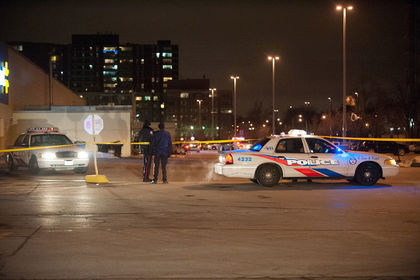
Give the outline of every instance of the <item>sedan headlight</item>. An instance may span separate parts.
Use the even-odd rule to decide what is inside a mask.
[[[393,159],[388,159],[384,161],[385,166],[386,165],[390,165],[397,166],[397,162]]]
[[[43,159],[50,160],[55,159],[56,157],[55,153],[51,152],[42,152],[44,153],[40,153],[39,152],[38,157]]]
[[[89,157],[88,153],[84,151],[80,151],[79,153],[78,151],[78,158],[81,159],[87,159]]]

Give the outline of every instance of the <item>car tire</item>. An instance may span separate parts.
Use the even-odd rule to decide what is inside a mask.
[[[259,184],[257,179],[253,178],[254,179],[249,179],[250,181],[256,184]]]
[[[40,169],[38,165],[37,159],[33,156],[30,160],[29,165],[29,169],[32,174],[36,175],[40,173]]]
[[[84,174],[88,171],[88,167],[81,167],[79,168],[75,168],[74,171],[76,174]]]
[[[8,169],[9,174],[10,173],[16,170],[17,169],[17,165],[14,162],[13,158],[11,154],[6,154],[6,161]]]
[[[378,181],[381,175],[380,174],[380,168],[374,164],[372,163],[362,163],[356,170],[355,176],[354,178],[357,183],[368,186],[373,185]]]
[[[259,184],[267,187],[271,187],[277,184],[281,178],[282,177],[281,172],[277,166],[270,164],[264,164],[259,167],[256,173],[256,177],[257,181]]]

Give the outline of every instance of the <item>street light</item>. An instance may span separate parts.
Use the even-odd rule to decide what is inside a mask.
[[[201,127],[201,104],[203,100],[199,99],[195,100],[198,102],[199,106],[199,127]]]
[[[234,122],[234,137],[236,137],[236,132],[237,128],[236,121],[236,80],[239,79],[239,76],[233,76],[233,74],[230,78],[234,81],[234,88],[233,105]]]
[[[275,61],[279,61],[279,57],[277,56],[268,56],[268,60],[271,61],[272,61],[272,134],[275,135],[275,95]]]
[[[359,93],[357,92],[353,93],[356,95],[356,107],[358,114],[359,112]]]
[[[216,88],[212,88],[208,89],[211,91],[211,97],[212,101],[211,106],[211,128],[212,140],[214,140],[214,113],[215,115],[214,108],[214,91],[216,91]]]
[[[343,128],[343,134],[342,132],[343,137],[346,137],[346,132],[347,128],[346,121],[346,18],[347,10],[351,11],[352,9],[353,11],[353,6],[349,6],[345,7],[337,4],[336,9],[338,11],[342,11],[343,13],[343,125],[342,130]]]
[[[305,130],[308,131],[308,110],[307,108],[310,104],[309,100],[304,102],[305,106]]]

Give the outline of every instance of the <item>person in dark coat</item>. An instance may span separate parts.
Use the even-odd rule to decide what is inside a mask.
[[[152,142],[152,146],[154,157],[154,172],[153,177],[152,184],[156,184],[158,180],[159,168],[160,162],[162,165],[162,179],[164,184],[167,184],[167,179],[166,166],[169,158],[172,153],[172,144],[171,137],[170,133],[164,130],[164,124],[160,122],[159,126],[159,130],[153,134]]]
[[[142,128],[139,133],[139,142],[148,142],[149,144],[140,144],[141,152],[143,155],[143,182],[150,182],[150,173],[152,161],[152,152],[151,143],[153,136],[153,130],[150,126],[150,122],[146,119]]]

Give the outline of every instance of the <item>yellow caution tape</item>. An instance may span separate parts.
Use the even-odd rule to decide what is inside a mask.
[[[420,138],[367,138],[345,137],[327,136],[320,136],[318,137],[337,139],[355,140],[366,141],[385,141],[404,142],[420,142]]]
[[[55,148],[84,145],[88,144],[113,145],[123,145],[127,144],[132,145],[149,145],[149,142],[132,142],[128,143],[120,142],[115,143],[113,142],[86,142],[82,143],[64,145],[42,146],[23,148],[6,149],[0,150],[0,153],[22,151],[33,150]],[[357,140],[364,141],[384,141],[407,142],[420,142],[420,138],[363,138],[349,137],[327,136],[319,136],[319,137],[335,139]],[[259,139],[245,139],[243,140],[220,140],[198,141],[177,141],[173,142],[174,146],[176,144],[212,144],[237,142],[255,141]]]
[[[8,149],[0,150],[0,153],[8,152],[23,151],[31,150],[46,149],[52,148],[63,147],[73,146],[82,145],[80,144],[67,144],[69,145],[64,145],[46,146],[40,146],[36,147],[22,148]]]

